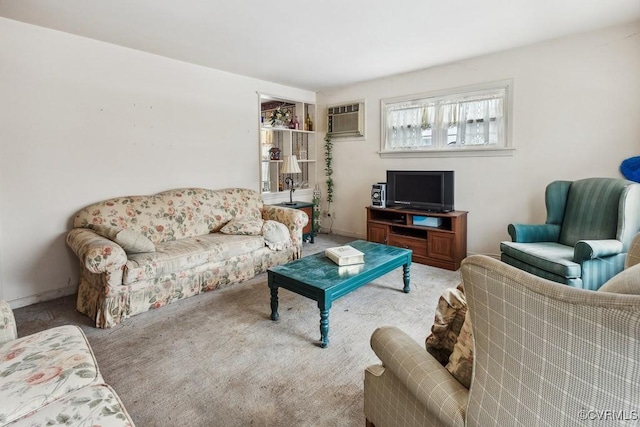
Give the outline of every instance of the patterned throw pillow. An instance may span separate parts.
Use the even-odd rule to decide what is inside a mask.
[[[436,310],[434,321],[431,331],[425,342],[426,350],[443,365],[447,364],[452,353],[465,319],[467,308],[466,300],[461,283],[457,288],[452,288],[446,289],[440,297]]]
[[[291,235],[285,224],[272,220],[265,220],[262,229],[262,234],[268,247],[273,250],[284,250],[291,246]]]
[[[239,218],[230,221],[221,228],[219,232],[230,235],[261,235],[264,221],[261,219]]]
[[[470,388],[473,368],[473,340],[470,316],[467,311],[465,319],[452,352],[449,358],[449,361],[445,367],[459,382],[467,388]]]
[[[143,235],[134,231],[115,226],[95,225],[90,225],[89,228],[99,235],[113,241],[122,247],[125,252],[133,254],[134,253],[155,252],[156,248],[152,241]]]

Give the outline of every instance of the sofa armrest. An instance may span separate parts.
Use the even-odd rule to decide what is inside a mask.
[[[511,237],[513,242],[523,243],[542,242],[557,242],[560,234],[560,226],[553,224],[508,224],[508,232]]]
[[[302,242],[303,228],[309,223],[309,217],[304,211],[287,207],[272,205],[264,205],[262,211],[262,218],[265,220],[272,220],[280,222],[287,226],[290,232],[292,242],[297,249],[296,257],[301,257],[302,253]]]
[[[85,268],[89,271],[97,274],[115,271],[123,268],[127,261],[127,257],[125,252],[121,246],[110,240],[100,236],[90,229],[80,228],[75,228],[67,234],[66,242],[78,257]]]
[[[17,328],[15,320],[12,310],[7,301],[0,300],[0,345],[13,340],[17,339]]]
[[[435,417],[444,425],[458,425],[463,426],[467,407],[469,391],[461,384],[430,354],[416,342],[398,328],[392,327],[384,327],[376,329],[371,338],[371,347],[382,362],[385,368],[390,370],[401,383],[426,407],[427,411]]]
[[[574,262],[580,263],[587,260],[614,255],[622,253],[623,245],[621,241],[613,239],[609,239],[605,240],[581,240],[577,242],[574,248]]]

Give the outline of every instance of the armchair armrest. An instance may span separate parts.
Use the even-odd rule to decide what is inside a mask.
[[[640,263],[640,233],[637,233],[633,239],[630,245],[625,263],[625,268],[628,268]]]
[[[574,262],[580,263],[587,260],[614,255],[621,253],[623,249],[623,244],[621,241],[613,239],[608,239],[606,240],[581,240],[577,242],[574,248]]]
[[[12,310],[9,305],[6,301],[0,300],[0,345],[13,340],[17,338],[17,328],[14,316]]]
[[[560,234],[560,226],[553,224],[508,224],[508,232],[511,237],[513,242],[523,243],[542,242],[557,242]]]
[[[417,343],[402,331],[394,327],[383,327],[376,329],[371,338],[371,347],[382,362],[385,368],[390,370],[393,374],[427,409],[432,414],[444,425],[456,425],[463,426],[467,407],[469,391],[452,376],[436,359]]]
[[[75,228],[67,234],[66,242],[78,257],[85,268],[89,271],[97,274],[115,271],[123,268],[127,261],[126,253],[122,247],[110,240],[100,236],[90,229],[80,228]]]
[[[292,242],[297,249],[296,257],[299,258],[302,254],[302,242],[303,228],[309,223],[309,217],[304,211],[297,209],[290,208],[282,206],[270,205],[264,205],[262,209],[262,218],[265,220],[272,220],[280,222],[287,226],[290,232]]]

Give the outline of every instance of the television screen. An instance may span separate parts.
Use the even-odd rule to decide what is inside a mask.
[[[445,212],[454,210],[454,171],[387,171],[387,206],[402,206],[413,209],[441,212]]]
[[[395,184],[395,201],[412,202],[410,201],[429,203],[440,205],[442,202],[442,176],[438,174],[425,175],[405,174],[397,174]]]

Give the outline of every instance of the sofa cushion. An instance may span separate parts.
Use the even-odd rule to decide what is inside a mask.
[[[155,246],[148,238],[141,234],[131,230],[125,229],[120,227],[100,225],[92,225],[88,227],[101,236],[111,240],[121,246],[124,251],[129,254],[136,253],[151,252],[155,252]]]
[[[573,247],[551,242],[529,243],[501,242],[500,247],[502,253],[522,262],[545,271],[553,273],[564,278],[577,278],[581,277],[581,266],[573,261],[574,257],[574,251]]]
[[[130,255],[124,269],[123,284],[128,285],[143,280],[151,280],[161,275],[181,272],[207,263],[221,261],[237,256],[250,253],[264,247],[265,241],[262,236],[228,235],[220,233],[212,233],[205,235],[160,243],[156,245],[156,251],[151,253],[143,253]]]
[[[119,398],[113,389],[105,384],[95,384],[64,396],[59,400],[48,405],[36,412],[11,424],[12,427],[40,427],[60,425],[74,427],[96,426],[105,427],[130,427],[134,424]]]
[[[96,361],[85,336],[81,329],[75,326],[61,326],[20,338],[0,345],[0,425],[4,425],[20,418],[65,395],[102,381]]]
[[[465,315],[467,311],[466,299],[463,292],[462,283],[456,288],[447,288],[440,297],[437,305],[433,323],[430,334],[425,341],[426,350],[443,365],[447,363],[452,352],[465,319]]]
[[[291,246],[291,235],[288,228],[283,223],[272,220],[265,220],[262,230],[262,234],[265,242],[270,249],[275,250],[284,250]]]
[[[238,218],[230,221],[226,224],[220,230],[221,233],[235,235],[261,235],[264,221],[262,219],[242,218]]]

